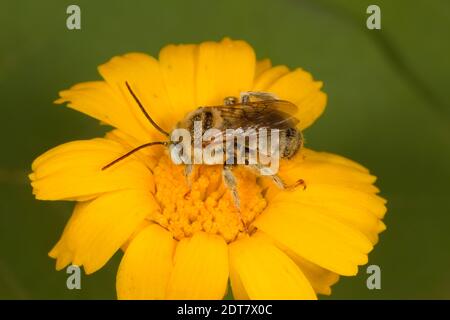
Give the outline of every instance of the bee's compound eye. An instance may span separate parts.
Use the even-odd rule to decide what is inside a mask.
[[[229,96],[224,98],[224,105],[234,105],[238,103],[238,98],[233,96]]]
[[[182,143],[174,143],[169,146],[169,149],[172,162],[177,165],[183,163],[183,158],[181,153],[182,151],[183,146]]]
[[[298,133],[296,129],[292,127],[291,127],[289,128],[288,128],[286,132],[286,136],[289,138],[293,138],[293,137],[297,136]]]

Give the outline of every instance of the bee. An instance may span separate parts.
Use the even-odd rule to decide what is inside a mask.
[[[238,97],[224,97],[223,105],[215,106],[202,106],[189,113],[180,121],[176,125],[174,129],[185,129],[190,133],[191,139],[190,143],[194,146],[194,136],[203,136],[207,130],[214,129],[221,134],[227,135],[230,129],[234,132],[250,132],[258,138],[262,131],[270,136],[275,129],[278,135],[277,154],[280,158],[290,159],[297,154],[303,145],[303,134],[297,127],[299,120],[294,116],[298,110],[296,105],[288,101],[278,99],[275,95],[265,92],[244,92]],[[291,185],[287,185],[275,172],[271,172],[260,162],[249,161],[252,155],[259,151],[260,144],[250,146],[249,139],[243,139],[239,146],[233,139],[234,146],[233,151],[227,154],[223,164],[223,181],[230,191],[235,205],[239,210],[240,204],[236,179],[233,173],[233,168],[238,165],[236,159],[240,157],[244,159],[243,165],[263,175],[268,175],[280,189],[293,189],[299,186],[307,187],[302,179]],[[106,165],[101,170],[107,169],[136,152],[144,148],[156,145],[162,145],[169,148],[174,147],[179,143],[170,140],[171,134],[160,127],[150,116],[130,86],[128,82],[125,82],[127,88],[137,105],[153,127],[170,139],[166,141],[158,141],[146,143],[135,148]],[[188,181],[193,169],[192,160],[188,163],[185,162],[185,176]],[[199,121],[202,125],[199,133],[199,128],[194,125]],[[203,147],[214,142],[203,142]]]

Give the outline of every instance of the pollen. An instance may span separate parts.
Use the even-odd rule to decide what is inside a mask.
[[[154,177],[156,186],[155,197],[160,206],[161,210],[153,213],[149,218],[171,232],[176,240],[191,236],[196,232],[201,231],[222,236],[228,243],[240,238],[253,230],[252,221],[266,208],[266,201],[262,193],[262,187],[258,184],[256,175],[246,168],[236,167],[233,171],[236,178],[241,205],[239,209],[235,206],[230,192],[223,182],[221,166],[211,166],[201,165],[195,166],[189,182],[184,173],[184,165],[174,165],[168,157],[163,155],[154,169]]]

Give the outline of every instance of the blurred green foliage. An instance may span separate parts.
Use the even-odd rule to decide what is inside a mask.
[[[274,63],[303,67],[323,82],[330,99],[325,114],[306,134],[309,147],[345,155],[364,164],[379,177],[378,185],[389,202],[385,221],[388,227],[369,259],[369,264],[379,264],[382,271],[382,289],[370,291],[366,288],[366,267],[361,267],[358,277],[344,278],[334,287],[333,299],[450,298],[450,207],[449,203],[450,163],[450,99],[448,93],[449,60],[450,1],[417,1],[395,0],[375,1],[382,9],[382,31],[368,30],[365,25],[367,6],[373,2],[364,0],[324,0],[184,1],[180,0],[150,1],[30,1],[1,0],[0,5],[0,70],[1,122],[0,131],[2,154],[0,162],[0,299],[49,298],[66,299],[89,298],[115,298],[115,274],[121,254],[117,254],[107,267],[93,275],[82,278],[82,290],[68,291],[65,286],[66,273],[54,271],[54,262],[46,254],[59,237],[70,214],[72,203],[40,202],[33,199],[27,177],[32,160],[41,153],[63,142],[102,135],[105,130],[96,121],[63,107],[51,105],[58,91],[78,82],[99,79],[95,67],[115,55],[140,50],[155,55],[162,46],[169,43],[186,43],[220,39],[225,36],[247,40],[254,46],[260,58],[270,57]],[[69,31],[66,27],[66,9],[69,4],[79,4],[82,12],[82,31]]]

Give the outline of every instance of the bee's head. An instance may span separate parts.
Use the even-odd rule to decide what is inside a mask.
[[[174,142],[171,142],[168,146],[169,153],[173,163],[175,164],[188,163],[189,159],[186,152],[184,152],[184,148],[186,147],[186,143],[185,145],[182,140]]]
[[[185,129],[189,131],[193,139],[195,135],[199,135],[203,136],[206,131],[214,127],[217,120],[214,114],[214,109],[209,107],[199,107],[199,108],[186,115],[184,119],[177,124],[177,128],[181,128]]]

